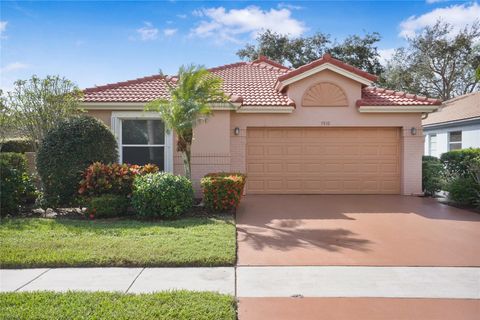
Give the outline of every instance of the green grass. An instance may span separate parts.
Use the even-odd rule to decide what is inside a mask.
[[[0,224],[0,267],[5,268],[31,267],[116,266],[212,266],[233,265],[235,261],[235,227],[232,218],[185,218],[173,221],[147,222],[131,220],[96,220],[92,221],[28,218],[30,219],[4,219]]]
[[[151,294],[143,294],[137,295],[129,294],[98,292],[93,293],[83,292],[70,292],[64,293],[42,292],[10,293],[0,293],[0,319],[110,319],[120,320],[125,319],[215,319],[236,319],[235,302],[233,297],[214,293],[204,292],[173,291]]]

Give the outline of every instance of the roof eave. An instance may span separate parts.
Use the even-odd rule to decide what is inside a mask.
[[[417,105],[395,106],[370,106],[367,105],[363,106],[358,107],[359,112],[364,113],[429,113],[434,111],[440,106],[436,105]]]
[[[120,102],[84,102],[80,103],[80,108],[88,110],[143,110],[148,102]],[[211,110],[237,110],[241,106],[242,102],[225,102],[223,103],[211,103]]]

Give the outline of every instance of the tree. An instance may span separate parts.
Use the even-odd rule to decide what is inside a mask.
[[[392,59],[387,62],[386,70],[382,77],[381,84],[389,88],[435,97],[445,100],[475,91],[479,89],[479,80],[476,74],[480,66],[480,46],[476,44],[480,39],[480,26],[478,22],[468,26],[456,34],[453,33],[453,26],[439,20],[435,25],[424,29],[417,35],[408,39],[408,47],[397,49]]]
[[[6,98],[4,95],[2,90],[0,88],[0,150],[5,140],[14,129],[14,125],[13,118],[10,112],[7,108],[6,102]]]
[[[16,80],[14,89],[8,93],[5,102],[7,112],[13,116],[16,125],[20,132],[35,142],[35,149],[41,141],[48,131],[56,126],[58,122],[66,119],[79,111],[79,104],[82,93],[74,83],[64,78],[57,76],[48,76],[42,79],[34,75],[28,80]]]
[[[177,138],[177,149],[182,155],[186,177],[191,179],[191,147],[193,140],[193,128],[200,122],[206,120],[211,113],[210,104],[214,102],[227,102],[228,98],[221,89],[222,84],[222,80],[212,74],[202,66],[189,65],[180,67],[176,81],[171,80],[167,82],[168,90],[170,94],[170,99],[157,99],[147,104],[146,110],[158,111],[167,129],[175,131]]]
[[[258,59],[260,54],[280,63],[287,63],[295,68],[320,58],[327,52],[333,56],[363,70],[377,75],[381,73],[383,69],[379,61],[379,54],[376,45],[382,37],[377,33],[368,33],[363,36],[354,35],[347,37],[344,41],[333,43],[330,39],[330,35],[318,32],[309,37],[290,38],[286,35],[279,34],[268,30],[258,36],[256,45],[248,44],[243,48],[237,51],[237,54],[240,58],[252,61]]]

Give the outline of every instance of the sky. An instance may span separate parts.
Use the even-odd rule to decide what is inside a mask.
[[[434,24],[440,17],[449,22],[458,30],[480,17],[480,4],[475,1],[451,1],[437,0],[415,1],[150,1],[9,1],[1,0],[0,5],[0,88],[7,91],[12,89],[14,81],[18,79],[27,79],[34,74],[42,77],[48,75],[60,75],[72,80],[81,88],[134,79],[159,73],[174,74],[180,65],[193,63],[211,67],[240,61],[235,52],[248,43],[255,43],[255,38],[261,30],[269,29],[292,37],[307,36],[319,31],[330,34],[333,39],[341,40],[351,34],[364,34],[368,32],[379,32],[382,37],[379,47],[382,60],[392,55],[394,49],[405,45],[407,37],[415,35],[421,28]]]

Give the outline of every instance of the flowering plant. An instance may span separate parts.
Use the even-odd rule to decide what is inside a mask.
[[[208,210],[216,212],[229,211],[235,208],[239,205],[246,179],[245,175],[241,173],[230,173],[222,172],[220,173],[212,173],[208,174],[203,178],[201,180],[201,184],[203,191],[203,202]]]
[[[124,164],[104,164],[99,162],[95,162],[86,169],[80,182],[78,193],[83,196],[91,197],[106,194],[112,194],[129,196],[132,192],[132,186],[135,176],[158,172],[159,169],[156,165],[150,164],[143,166]]]

